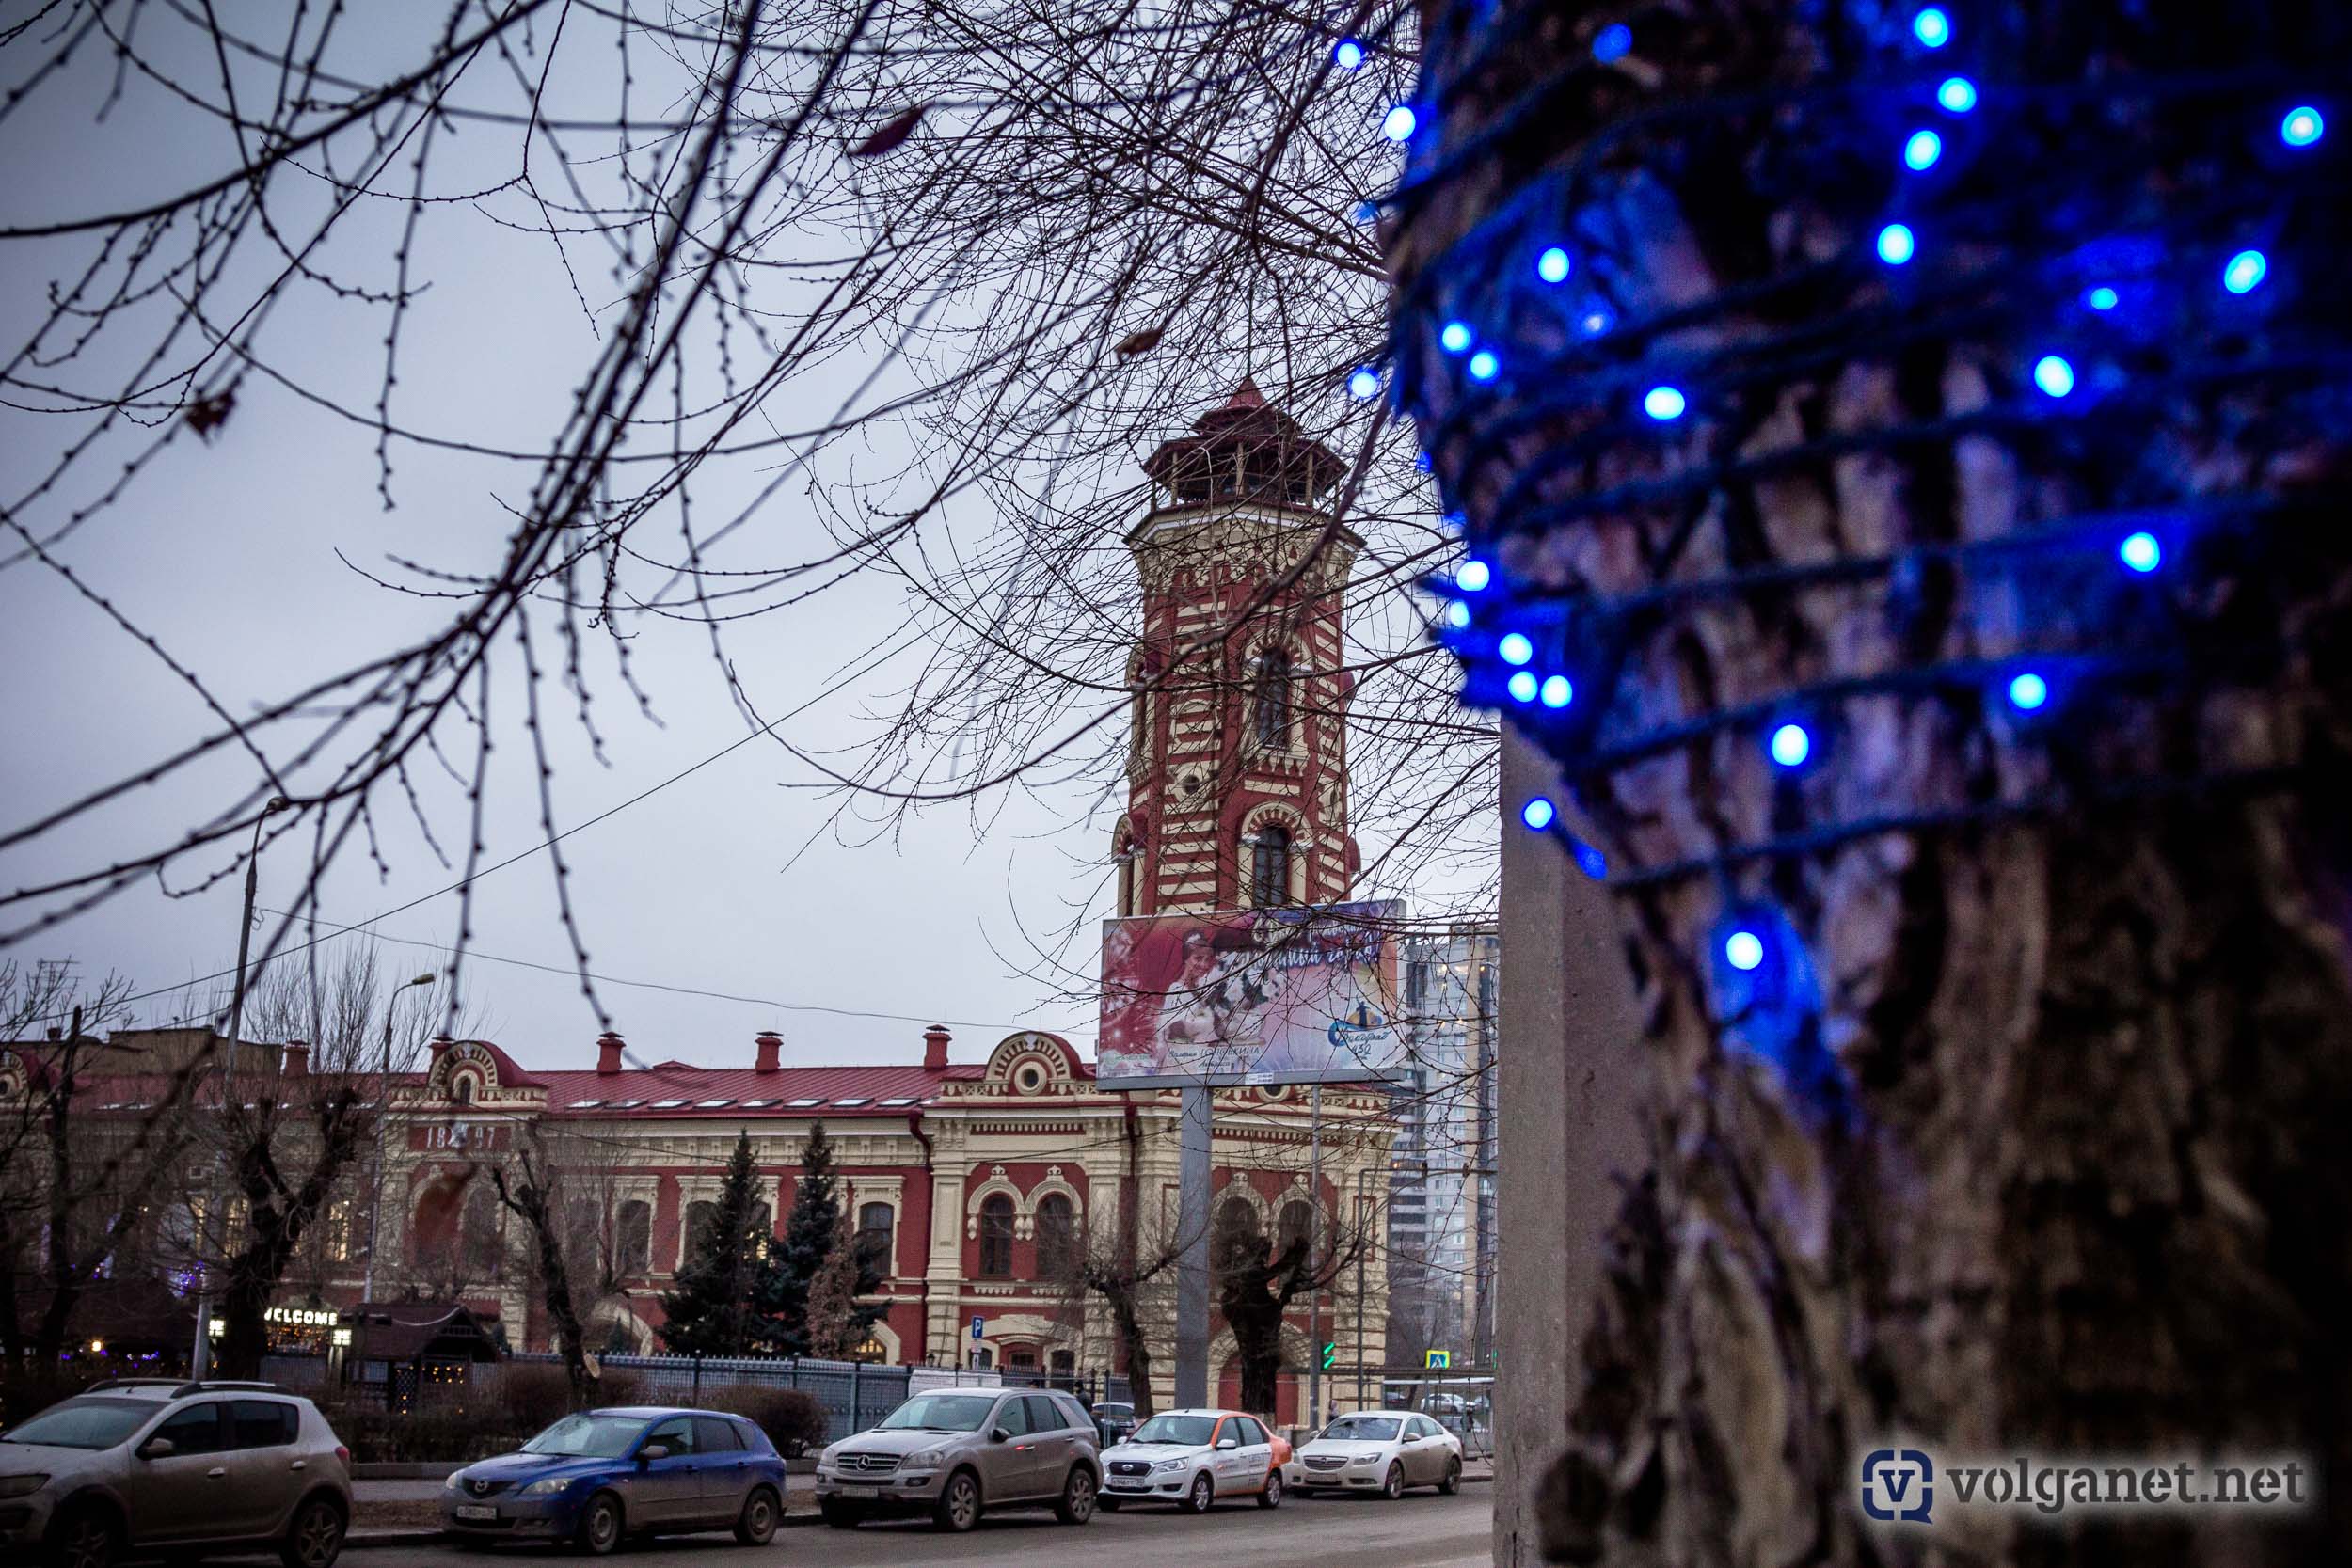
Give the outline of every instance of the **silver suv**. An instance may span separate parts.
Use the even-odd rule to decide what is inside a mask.
[[[104,1568],[133,1549],[165,1548],[175,1555],[227,1546],[275,1546],[287,1568],[329,1568],[339,1555],[352,1509],[348,1453],[313,1403],[267,1383],[131,1379],[104,1381],[30,1418],[0,1437],[0,1561],[47,1561],[60,1568]]]
[[[1094,1513],[1101,1475],[1094,1423],[1075,1399],[1067,1393],[978,1388],[931,1391],[909,1399],[874,1429],[826,1447],[818,1460],[816,1482],[819,1510],[828,1525],[850,1528],[868,1516],[929,1513],[940,1528],[960,1531],[972,1529],[985,1509],[1049,1505],[1063,1523],[1085,1524]]]

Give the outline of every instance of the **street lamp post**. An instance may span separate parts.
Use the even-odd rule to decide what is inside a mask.
[[[1368,1200],[1364,1191],[1365,1179],[1374,1174],[1377,1167],[1367,1165],[1359,1168],[1357,1175],[1355,1207],[1359,1229],[1358,1239],[1355,1351],[1357,1366],[1357,1408],[1365,1408],[1364,1332],[1365,1270],[1370,1221],[1366,1212]],[[1425,1182],[1428,1168],[1425,1161],[1392,1161],[1387,1169],[1390,1175],[1400,1169],[1418,1167]]]
[[[256,816],[246,873],[228,1035],[228,1066],[223,1093],[231,1091],[238,1060],[251,931],[258,893],[258,857],[262,832],[269,817],[292,806],[283,796],[272,796]],[[199,1259],[199,1283],[190,1365],[191,1377],[202,1378],[210,1369],[211,1283],[209,1259]],[[203,1227],[209,1239],[218,1235],[217,1211],[221,1202],[220,1162],[217,1158]]]
[[[377,1090],[374,1110],[367,1257],[363,1278],[362,1302],[373,1301],[375,1262],[383,1192],[385,1117],[390,1074],[393,1028],[398,1001],[409,990],[433,984],[437,976],[430,973],[415,976],[396,988],[388,1002],[382,1038]]]

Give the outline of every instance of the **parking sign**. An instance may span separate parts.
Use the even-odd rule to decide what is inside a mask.
[[[976,1314],[971,1318],[970,1326],[970,1336],[976,1341],[984,1338],[984,1324],[985,1321],[983,1316]]]

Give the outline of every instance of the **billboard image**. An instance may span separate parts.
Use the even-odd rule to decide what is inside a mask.
[[[1110,1088],[1174,1084],[1349,1082],[1391,1076],[1404,1053],[1396,1019],[1396,935],[1404,906],[1396,901],[1309,908],[1172,914],[1105,921],[1097,1081]]]

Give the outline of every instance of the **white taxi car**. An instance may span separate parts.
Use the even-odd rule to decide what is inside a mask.
[[[1206,1513],[1218,1498],[1248,1497],[1265,1509],[1279,1506],[1295,1471],[1288,1443],[1253,1416],[1227,1409],[1197,1409],[1166,1412],[1142,1424],[1132,1436],[1102,1452],[1103,1483],[1098,1497],[1099,1507],[1112,1512],[1123,1504],[1154,1501],[1173,1503],[1194,1513]]]
[[[1447,1496],[1458,1491],[1464,1463],[1461,1440],[1425,1415],[1402,1412],[1364,1412],[1340,1417],[1299,1449],[1292,1488],[1304,1496],[1324,1490],[1374,1492],[1393,1500],[1413,1485],[1433,1485]]]

